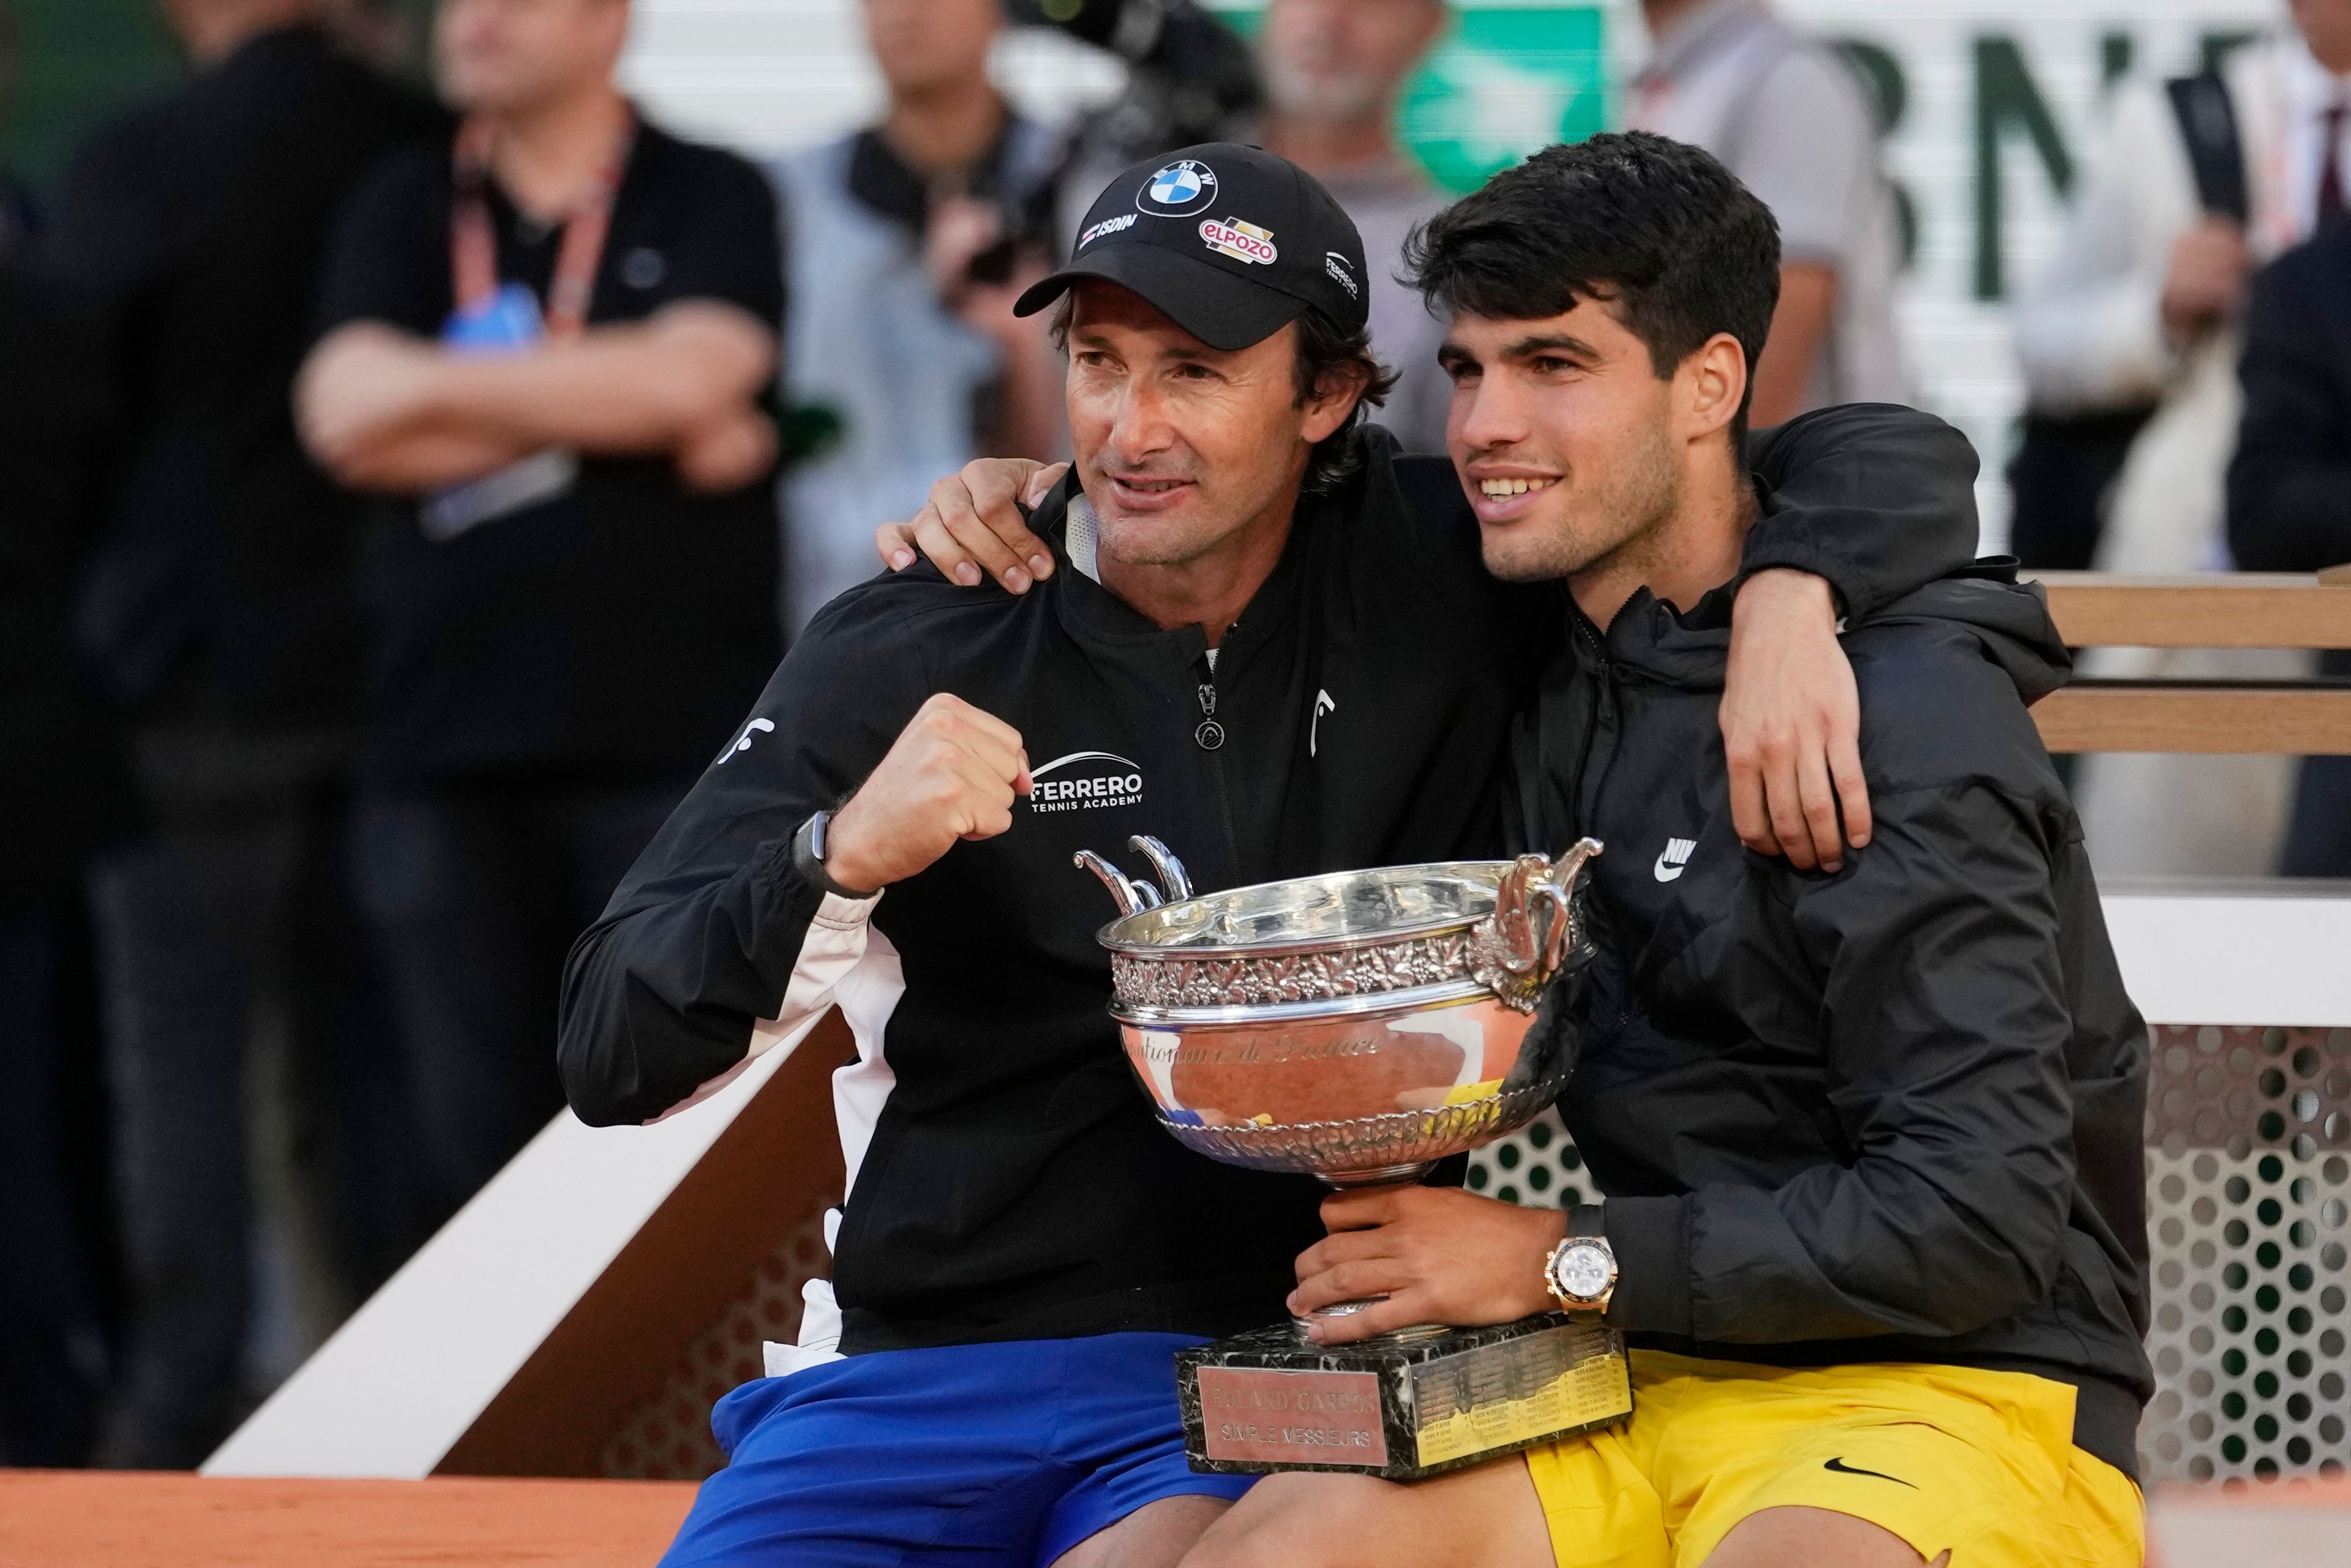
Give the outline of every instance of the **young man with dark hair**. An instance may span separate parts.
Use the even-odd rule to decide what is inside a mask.
[[[1360,353],[1366,317],[1361,239],[1331,197],[1292,164],[1255,149],[1211,143],[1135,166],[1103,191],[1071,265],[1023,298],[1032,312],[1071,294],[1066,401],[1078,461],[1038,513],[1058,566],[1021,595],[960,589],[927,570],[870,580],[820,612],[755,709],[576,948],[567,973],[561,1065],[575,1110],[592,1123],[643,1121],[674,1112],[766,1050],[792,1049],[836,1002],[858,1043],[835,1082],[849,1178],[829,1288],[814,1291],[799,1339],[714,1416],[731,1464],[705,1487],[669,1561],[896,1563],[937,1553],[987,1563],[1171,1564],[1248,1480],[1189,1471],[1169,1361],[1176,1348],[1278,1317],[1297,1254],[1320,1234],[1314,1183],[1214,1165],[1159,1132],[1118,1051],[1099,929],[1107,905],[1071,857],[1159,834],[1213,887],[1355,866],[1494,854],[1507,732],[1560,625],[1551,591],[1511,588],[1485,574],[1448,466],[1347,435],[1378,367]],[[1844,593],[1864,605],[1974,542],[1961,444],[1936,421],[1878,411],[1850,416],[1843,442],[1764,455],[1779,489],[1752,551],[1839,558]],[[1875,467],[1919,527],[1905,535],[1853,500]],[[1828,630],[1763,600],[1741,609],[1792,645]]]
[[[1385,1298],[1317,1332],[1333,1344],[1419,1322],[1498,1324],[1552,1309],[1593,1313],[1632,1334],[1635,1410],[1626,1424],[1408,1486],[1343,1475],[1280,1475],[1259,1484],[1186,1559],[1192,1568],[1710,1564],[1711,1568],[2137,1563],[2144,1547],[2134,1432],[2152,1380],[2144,1353],[2143,1023],[2122,989],[2074,815],[2024,709],[2068,668],[2040,594],[1986,567],[1934,583],[1848,625],[1876,831],[1837,873],[1806,873],[1742,852],[1723,804],[1726,762],[1716,722],[1729,634],[1726,610],[1758,504],[1734,441],[1772,307],[1777,252],[1770,214],[1708,154],[1636,133],[1546,151],[1434,220],[1410,252],[1418,284],[1453,319],[1443,354],[1458,387],[1448,434],[1491,570],[1509,580],[1565,579],[1569,631],[1514,741],[1515,837],[1539,848],[1593,834],[1611,851],[1593,866],[1607,933],[1578,1017],[1581,1058],[1562,1109],[1606,1202],[1562,1213],[1426,1187],[1345,1193],[1323,1205],[1332,1235],[1301,1256],[1291,1310]]]

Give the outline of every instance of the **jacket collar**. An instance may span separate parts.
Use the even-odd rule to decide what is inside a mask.
[[[1986,658],[2001,668],[2028,705],[2064,685],[2072,671],[2071,658],[2048,617],[2044,591],[2037,584],[2017,583],[2013,559],[1990,558],[1917,590],[1871,616],[1871,624],[1927,621],[1951,624],[1975,638]],[[1654,597],[1645,587],[1635,591],[1602,637],[1571,599],[1569,614],[1579,626],[1571,637],[1580,664],[1595,668],[1600,655],[1595,643],[1615,665],[1659,684],[1687,690],[1719,690],[1725,684],[1733,601],[1742,576],[1707,593],[1687,615]]]
[[[1065,630],[1081,643],[1133,651],[1159,647],[1188,669],[1207,652],[1207,637],[1196,624],[1164,630],[1076,566],[1069,553],[1069,507],[1081,493],[1074,467],[1034,511],[1030,528],[1048,541],[1056,558],[1057,608]],[[1307,561],[1315,538],[1332,525],[1331,500],[1301,495],[1288,541],[1275,569],[1221,642],[1217,671],[1220,681],[1230,682],[1295,613],[1301,588],[1311,573]]]

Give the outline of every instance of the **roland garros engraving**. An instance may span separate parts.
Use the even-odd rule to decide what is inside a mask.
[[[1198,1390],[1209,1458],[1224,1461],[1343,1464],[1375,1469],[1387,1463],[1387,1446],[1382,1420],[1377,1375],[1368,1372],[1280,1370],[1204,1366],[1198,1374]]]
[[[1426,1111],[1405,1112],[1337,1121],[1278,1124],[1230,1123],[1219,1125],[1183,1123],[1160,1116],[1162,1127],[1186,1147],[1227,1164],[1262,1171],[1324,1176],[1366,1170],[1386,1172],[1436,1161],[1518,1130],[1554,1101],[1567,1082],[1563,1069],[1531,1083],[1476,1100]]]

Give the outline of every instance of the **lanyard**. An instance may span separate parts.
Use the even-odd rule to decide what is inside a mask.
[[[611,157],[593,185],[567,219],[545,309],[545,331],[549,341],[574,338],[583,329],[610,225],[611,214],[633,143],[636,121],[632,109],[624,121]],[[492,127],[486,118],[472,115],[461,125],[455,145],[455,198],[452,214],[453,289],[460,311],[472,314],[487,308],[498,290],[496,243],[488,201]]]

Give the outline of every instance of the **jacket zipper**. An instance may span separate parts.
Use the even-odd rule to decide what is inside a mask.
[[[1202,717],[1193,733],[1196,747],[1205,754],[1228,858],[1236,875],[1243,874],[1233,819],[1229,804],[1226,776],[1220,754],[1228,735],[1225,727],[1217,717],[1217,697],[1214,669],[1210,664],[1207,680],[1197,683],[1196,693]]]
[[[1591,788],[1592,760],[1604,707],[1613,701],[1613,664],[1587,619],[1578,612],[1572,611],[1576,634],[1589,650],[1593,663],[1594,696],[1587,717],[1578,764],[1575,792],[1572,803],[1578,818],[1573,831],[1588,835],[1593,828],[1590,802],[1596,798],[1596,791]]]

